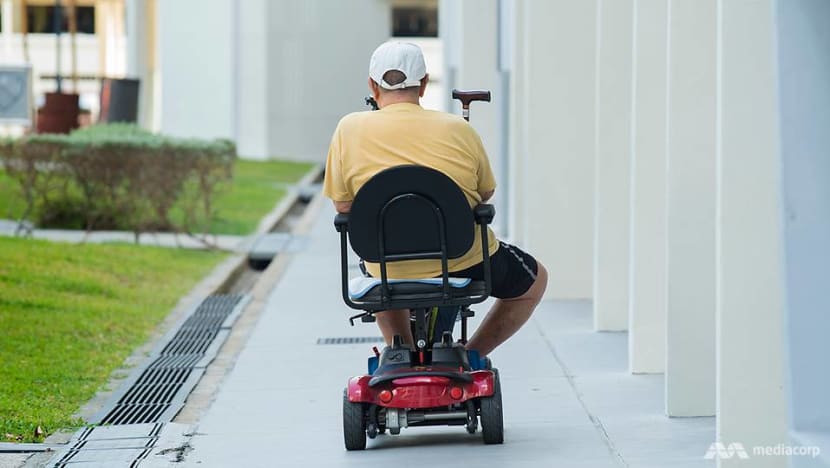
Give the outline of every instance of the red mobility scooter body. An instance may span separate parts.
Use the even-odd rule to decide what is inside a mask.
[[[363,450],[367,439],[385,433],[398,434],[402,428],[432,425],[464,425],[470,434],[476,434],[480,423],[484,442],[489,444],[503,443],[502,404],[498,371],[490,366],[489,359],[480,359],[475,351],[466,351],[467,319],[474,315],[468,306],[487,300],[491,287],[488,249],[482,249],[483,281],[449,277],[447,260],[465,255],[473,244],[476,224],[480,226],[481,245],[489,245],[487,226],[495,214],[492,205],[479,205],[471,209],[465,196],[450,178],[436,170],[420,166],[398,166],[381,171],[363,185],[353,201],[350,213],[335,216],[335,226],[340,234],[342,290],[344,303],[363,312],[350,318],[373,323],[375,314],[387,310],[410,309],[412,317],[411,323],[414,349],[403,344],[400,335],[381,353],[375,350],[375,365],[370,364],[369,374],[350,378],[343,397],[344,442],[347,450]],[[442,263],[442,275],[438,278],[403,280],[387,278],[386,262],[431,258]],[[362,259],[380,264],[380,279],[358,278],[364,285],[356,294],[349,279],[348,243]],[[475,100],[490,101],[489,91],[454,91],[453,98],[461,100],[464,118],[469,119],[469,104]],[[454,342],[452,334],[456,318],[461,322],[461,338]],[[436,328],[436,316],[445,318],[442,326]],[[368,97],[367,104],[377,105]]]

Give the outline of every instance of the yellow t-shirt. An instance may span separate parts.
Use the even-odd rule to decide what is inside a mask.
[[[375,174],[389,167],[412,164],[430,167],[446,174],[461,188],[472,207],[481,202],[480,192],[494,190],[496,185],[494,176],[479,136],[465,120],[456,115],[424,109],[417,104],[399,103],[385,106],[382,110],[352,113],[342,118],[334,133],[328,153],[323,193],[334,201],[352,201],[360,188]],[[441,275],[441,268],[439,260],[411,260],[386,264],[389,278],[426,278]],[[449,260],[449,271],[459,271],[481,262],[482,256],[480,233],[477,226],[473,247],[460,258]],[[491,256],[498,248],[498,239],[489,231],[489,249]],[[366,262],[367,271],[375,277],[380,277],[379,264]]]

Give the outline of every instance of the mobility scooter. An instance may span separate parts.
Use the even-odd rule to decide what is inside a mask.
[[[460,188],[445,174],[427,167],[408,165],[389,168],[376,174],[357,192],[349,214],[336,214],[334,224],[340,234],[342,293],[347,306],[363,311],[349,321],[375,322],[374,314],[387,310],[410,309],[414,344],[404,344],[400,336],[395,336],[393,343],[369,358],[368,374],[350,378],[343,397],[343,419],[344,439],[346,450],[364,450],[368,439],[387,432],[397,435],[402,428],[432,425],[458,425],[475,435],[480,424],[484,444],[501,444],[503,440],[503,415],[498,371],[492,367],[489,360],[465,348],[467,337],[467,319],[474,315],[469,306],[486,300],[492,290],[488,248],[482,249],[484,281],[451,277],[447,260],[463,256],[473,245],[477,224],[483,246],[488,246],[488,228],[495,214],[493,205],[481,204],[472,209]],[[414,279],[393,279],[387,277],[387,263],[415,259],[432,259],[441,262],[442,275],[436,278]],[[348,244],[361,259],[380,264],[380,278],[362,277],[349,280]],[[461,100],[464,118],[469,119],[469,102],[490,99],[489,91],[454,91],[453,98]],[[452,334],[456,320],[461,322],[460,340],[455,341]]]

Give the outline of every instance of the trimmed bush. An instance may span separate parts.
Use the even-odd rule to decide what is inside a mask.
[[[231,179],[236,150],[233,142],[222,140],[209,141],[173,138],[151,133],[136,126],[127,124],[108,124],[94,126],[75,131],[68,135],[34,135],[0,142],[0,156],[7,174],[18,182],[26,207],[23,220],[34,216],[39,226],[93,229],[121,229],[135,232],[160,231],[190,232],[205,231],[214,214],[213,201],[221,183]],[[171,218],[170,213],[174,203],[183,208],[183,220],[176,223]]]

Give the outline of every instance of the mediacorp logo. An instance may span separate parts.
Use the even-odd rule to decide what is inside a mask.
[[[793,446],[782,444],[762,446],[753,446],[751,452],[752,456],[783,456],[787,457],[800,456],[810,456],[814,458],[818,457],[821,452],[820,447],[816,446]],[[749,459],[750,455],[742,443],[736,442],[725,444],[721,442],[714,442],[710,446],[704,456],[705,459],[729,459],[733,458],[744,459]]]
[[[704,457],[706,459],[713,459],[716,457],[722,459],[729,459],[737,456],[740,459],[747,459],[750,457],[741,443],[734,443],[724,444],[720,442],[716,442],[711,444]]]

